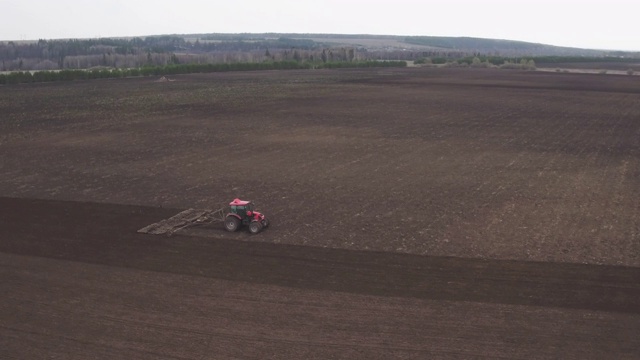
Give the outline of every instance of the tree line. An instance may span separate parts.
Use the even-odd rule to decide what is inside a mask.
[[[334,49],[309,39],[295,39],[283,37],[272,39],[248,40],[244,38],[224,41],[215,41],[206,36],[199,38],[194,41],[187,41],[184,37],[167,35],[125,39],[103,39],[39,40],[35,42],[0,42],[0,71],[52,70],[75,69],[89,69],[95,67],[127,68],[147,66],[157,66],[181,63],[261,62],[266,61],[314,61],[322,58],[322,52],[328,52],[326,61],[347,61],[347,52],[354,53],[354,49]],[[350,56],[349,61],[355,60],[355,56]]]
[[[37,70],[33,67],[41,62],[47,62],[53,64],[58,69],[64,69],[66,57],[125,55],[145,55],[149,53],[164,53],[178,50],[185,47],[186,42],[184,38],[173,36],[156,36],[143,38],[119,39],[104,38],[98,39],[45,40],[41,39],[36,42],[0,42],[0,58],[2,71],[24,70]]]
[[[125,38],[76,39],[66,40],[41,40],[29,42],[0,42],[0,71],[55,70],[105,68],[137,68],[145,66],[164,66],[172,64],[295,61],[302,62],[346,62],[376,60],[403,60],[414,61],[427,58],[449,61],[477,57],[508,57],[535,56],[538,63],[593,61],[613,61],[640,57],[640,53],[614,52],[566,48],[515,41],[471,38],[435,37],[410,37],[359,35],[303,34],[202,34],[186,36],[171,35]],[[361,39],[374,40],[394,39],[401,43],[428,46],[425,50],[409,46],[405,48],[395,46],[391,48],[380,45],[359,46],[355,45],[337,45],[335,41]]]
[[[15,71],[114,68],[120,69],[177,64],[233,63],[294,61],[301,62],[354,62],[376,60],[413,60],[427,56],[438,56],[452,58],[466,56],[462,51],[446,49],[434,49],[427,51],[421,51],[401,49],[369,49],[359,46],[340,46],[305,38],[294,38],[282,36],[276,38],[262,37],[252,37],[248,34],[230,35],[204,35],[191,39],[179,36],[152,36],[143,38],[115,39],[107,38],[101,39],[41,40],[30,42],[0,42],[0,71]]]
[[[199,64],[172,64],[164,66],[147,66],[140,68],[118,69],[72,70],[24,72],[20,71],[0,75],[0,84],[14,84],[38,82],[67,81],[148,76],[158,76],[197,73],[204,73],[236,71],[280,70],[301,69],[344,68],[385,67],[404,67],[408,64],[403,61],[364,61],[348,63],[344,62],[310,63],[303,63],[295,61],[283,61],[279,62],[243,63]]]

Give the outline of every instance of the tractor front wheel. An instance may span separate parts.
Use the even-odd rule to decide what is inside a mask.
[[[252,221],[249,225],[249,229],[252,234],[255,234],[259,233],[262,229],[262,224],[258,221]]]
[[[239,227],[240,223],[240,220],[234,216],[227,216],[224,223],[226,231],[232,232],[236,231]]]

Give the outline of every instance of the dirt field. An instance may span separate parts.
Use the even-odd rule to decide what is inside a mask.
[[[634,63],[625,63],[607,62],[595,63],[591,62],[581,63],[568,63],[546,64],[541,64],[541,66],[551,68],[567,69],[580,70],[591,70],[598,71],[603,70],[614,71],[612,72],[618,71],[624,74],[630,69],[636,72],[636,73],[640,71],[640,61]]]
[[[273,227],[255,241],[447,256],[640,266],[640,205],[637,195],[640,185],[640,86],[636,78],[490,70],[403,69],[393,70],[274,72],[182,76],[169,83],[142,79],[1,87],[3,165],[0,194],[6,196],[184,208],[217,206],[237,197],[252,199],[272,218]]]
[[[408,69],[238,73],[177,76],[171,82],[131,79],[0,87],[0,210],[0,276],[5,297],[0,303],[0,348],[8,349],[8,358],[368,358],[606,358],[638,358],[640,352],[640,206],[640,84],[637,77],[473,69]],[[137,229],[189,207],[216,207],[236,197],[254,199],[273,224],[260,235],[224,232],[220,226],[193,228],[170,238],[135,233]]]
[[[0,198],[0,289],[4,295],[0,304],[0,343],[4,359],[61,358],[68,359],[102,359],[125,358],[148,359],[308,359],[346,358],[377,359],[560,358],[567,359],[638,358],[640,346],[640,268],[570,264],[480,260],[333,249],[186,236],[165,237],[135,233],[139,223],[156,221],[174,212],[170,209],[105,204]]]

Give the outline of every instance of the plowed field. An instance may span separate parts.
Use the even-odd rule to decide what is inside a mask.
[[[0,301],[0,345],[7,358],[394,358],[637,358],[640,354],[640,200],[640,84],[637,77],[495,70],[410,68],[331,71],[254,72],[179,76],[165,83],[145,78],[0,87],[0,275],[3,297]],[[273,225],[255,237],[244,231],[228,234],[218,225],[182,230],[172,238],[135,233],[138,229],[190,207],[215,208],[236,197],[255,200]]]

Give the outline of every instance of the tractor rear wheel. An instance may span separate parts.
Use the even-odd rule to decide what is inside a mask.
[[[255,234],[259,233],[262,229],[262,224],[258,221],[252,221],[249,225],[249,229],[252,234]]]
[[[224,223],[225,229],[230,232],[234,232],[238,229],[240,224],[240,220],[234,216],[227,216]]]

